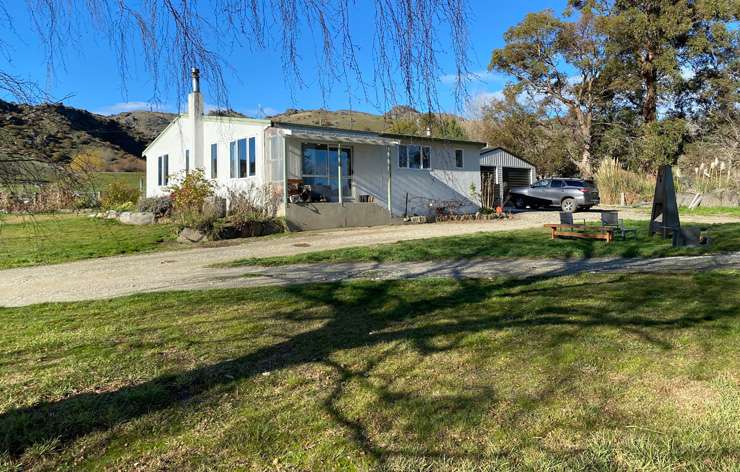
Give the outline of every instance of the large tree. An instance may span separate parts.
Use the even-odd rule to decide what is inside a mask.
[[[704,104],[719,104],[722,94],[730,89],[728,78],[729,64],[737,59],[737,29],[730,26],[731,21],[737,21],[740,14],[740,3],[736,0],[570,0],[569,4],[575,8],[596,11],[605,18],[604,26],[609,38],[609,51],[612,56],[614,69],[625,95],[639,109],[644,123],[657,121],[659,104],[667,109],[676,108],[683,113],[693,108],[698,100],[705,99]],[[708,101],[707,93],[713,95]]]
[[[588,178],[592,176],[594,167],[593,144],[594,116],[613,93],[607,75],[608,58],[602,20],[588,8],[583,8],[575,20],[569,21],[558,18],[549,10],[527,15],[521,23],[508,30],[505,35],[506,46],[493,51],[489,69],[503,72],[515,78],[516,82],[507,86],[516,93],[525,93],[535,97],[542,97],[542,101],[549,106],[549,113],[555,116],[561,116],[563,124],[570,126],[580,151],[578,159],[573,159],[582,176]]]

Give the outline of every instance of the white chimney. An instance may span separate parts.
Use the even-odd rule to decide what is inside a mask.
[[[191,137],[187,148],[190,152],[193,167],[196,168],[204,169],[203,150],[203,126],[204,100],[200,90],[200,73],[198,68],[192,68],[191,74],[192,78],[192,91],[188,97],[188,119],[191,127],[190,131]]]

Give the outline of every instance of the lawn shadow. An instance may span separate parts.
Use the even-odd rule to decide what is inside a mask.
[[[460,278],[450,289],[440,290],[432,297],[401,298],[396,291],[405,281],[293,285],[282,288],[289,296],[327,307],[329,312],[322,326],[236,358],[174,374],[164,375],[142,383],[100,393],[80,393],[57,401],[43,402],[29,407],[10,410],[0,414],[0,452],[16,458],[33,446],[55,440],[63,445],[96,431],[105,430],[150,413],[181,405],[217,387],[254,377],[263,373],[319,361],[339,373],[338,379],[323,406],[339,426],[347,430],[356,445],[381,463],[394,455],[420,454],[402,449],[394,450],[376,445],[363,424],[344,415],[336,404],[343,394],[343,386],[350,380],[363,381],[391,352],[369,360],[362,370],[348,370],[331,357],[340,351],[371,346],[391,346],[396,342],[410,343],[422,356],[457,348],[462,336],[441,347],[433,341],[440,336],[465,335],[484,331],[545,326],[570,326],[581,329],[605,326],[624,330],[661,349],[670,349],[671,345],[660,338],[659,331],[695,326],[712,320],[737,316],[736,311],[718,307],[713,301],[717,297],[716,289],[703,292],[703,310],[673,318],[637,316],[651,301],[649,293],[671,293],[670,278],[659,287],[648,287],[637,293],[617,293],[603,312],[594,312],[588,307],[574,306],[570,310],[558,305],[544,305],[537,310],[525,314],[501,310],[484,315],[465,313],[465,306],[483,302],[493,296],[521,299],[536,293],[542,297],[556,299],[562,295],[558,286],[550,287],[539,284],[557,273],[529,279],[506,279],[495,282]],[[495,391],[482,391],[469,395],[442,399],[401,397],[380,385],[380,395],[387,404],[410,401],[423,406],[443,400],[450,409],[469,408],[475,418],[485,415],[479,406],[495,400]],[[605,281],[580,282],[582,290],[606,290],[627,280],[625,275],[613,275]],[[425,317],[436,310],[460,314],[455,317],[424,324]],[[564,387],[543,385],[541,396],[535,401],[545,401],[550,392]],[[672,293],[677,299],[695,300],[697,293]],[[455,451],[426,451],[430,454],[454,455]],[[568,382],[569,378],[560,377],[557,382]],[[476,460],[474,453],[469,459]]]

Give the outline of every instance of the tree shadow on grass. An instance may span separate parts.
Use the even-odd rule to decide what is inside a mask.
[[[64,445],[93,432],[108,429],[150,413],[181,405],[215,388],[268,372],[313,362],[322,363],[339,372],[339,379],[323,406],[337,423],[348,431],[356,445],[380,462],[395,454],[419,454],[405,449],[392,450],[375,445],[362,422],[345,417],[335,403],[343,396],[343,385],[350,380],[362,381],[385,357],[370,359],[364,369],[351,371],[334,361],[332,355],[344,350],[408,342],[422,356],[457,348],[464,336],[478,332],[516,328],[536,329],[545,326],[565,326],[581,329],[610,327],[622,330],[662,349],[671,349],[671,344],[660,337],[661,331],[697,326],[708,321],[739,316],[735,309],[719,307],[715,302],[722,290],[717,287],[675,293],[671,277],[654,277],[657,285],[626,294],[630,275],[612,275],[592,282],[582,281],[574,286],[545,282],[547,277],[493,281],[462,279],[453,284],[441,284],[435,295],[400,293],[405,281],[294,285],[282,288],[289,297],[329,308],[324,323],[319,327],[239,357],[175,374],[164,375],[142,383],[107,392],[78,394],[63,399],[8,411],[0,415],[0,452],[17,458],[32,446],[54,440]],[[380,394],[385,404],[412,402],[417,411],[433,411],[433,405],[442,400],[450,409],[461,408],[469,411],[468,421],[484,414],[480,406],[491,402],[496,392],[488,391],[445,399],[417,397],[404,398],[380,385]],[[638,315],[654,304],[658,310],[662,296],[671,296],[681,307],[699,299],[701,309],[673,317],[656,312],[654,316]],[[567,307],[560,303],[547,303],[577,294],[582,293],[609,293],[607,305],[595,311],[593,305]],[[499,307],[486,312],[469,311],[468,307],[483,303],[495,296]],[[515,304],[529,301],[533,296],[543,299],[535,310],[518,310]],[[560,386],[543,386],[537,401],[542,401]],[[453,336],[453,340],[441,346],[435,340],[442,336]],[[454,456],[456,451],[427,451],[431,457],[435,454]],[[565,343],[572,334],[557,339]],[[300,316],[286,315],[298,320]],[[442,319],[436,312],[444,312]],[[561,377],[558,382],[569,381]]]

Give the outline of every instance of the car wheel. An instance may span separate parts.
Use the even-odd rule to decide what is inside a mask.
[[[575,212],[577,208],[576,205],[575,200],[572,198],[565,198],[561,203],[561,208],[563,212],[567,212],[570,213]]]
[[[514,198],[514,204],[517,209],[523,209],[526,207],[526,203],[523,198],[524,197],[518,196]]]

